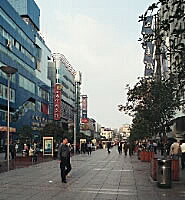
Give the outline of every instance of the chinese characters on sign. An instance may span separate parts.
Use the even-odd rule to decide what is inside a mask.
[[[54,120],[60,120],[61,116],[61,86],[60,84],[56,84],[54,87]]]

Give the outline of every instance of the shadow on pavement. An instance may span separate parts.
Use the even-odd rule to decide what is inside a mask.
[[[41,154],[37,159],[37,161],[34,161],[32,157],[27,156],[27,157],[18,156],[14,159],[9,161],[10,170],[13,170],[18,168],[22,168],[37,164],[44,162],[46,162],[54,160],[55,159],[50,156],[44,156],[44,158]],[[0,173],[6,172],[7,170],[7,161],[1,161],[0,164]]]

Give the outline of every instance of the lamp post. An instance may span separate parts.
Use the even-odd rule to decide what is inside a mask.
[[[80,129],[79,114],[79,105],[80,91],[81,79],[82,79],[80,71],[78,71],[77,73],[76,71],[75,78],[75,102],[74,117],[74,153],[76,153],[76,135],[79,134],[80,130],[78,129]]]
[[[77,100],[78,96],[77,98],[77,84],[79,83],[75,82],[75,101],[74,116],[74,155],[76,152],[76,141],[77,127],[77,118],[78,112],[77,114],[78,111],[77,106],[78,108]]]
[[[18,70],[10,66],[1,66],[0,68],[5,74],[6,72],[6,74],[8,78],[8,90],[7,94],[8,100],[8,111],[7,115],[8,113],[7,122],[7,169],[9,172],[9,143],[10,143],[9,139],[9,135],[10,119],[10,81],[11,75],[15,74],[17,71]]]

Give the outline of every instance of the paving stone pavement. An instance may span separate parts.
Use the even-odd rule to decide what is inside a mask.
[[[31,166],[26,168],[22,168],[3,173],[0,174],[0,200],[143,200],[147,199],[154,200],[185,200],[185,184],[183,181],[173,182],[171,189],[162,189],[157,187],[156,183],[151,180],[150,175],[149,164],[137,160],[137,156],[131,157],[117,154],[117,148],[113,148],[110,155],[107,154],[106,150],[98,150],[93,152],[91,156],[85,155],[77,155],[72,157],[72,170],[69,177],[67,178],[68,184],[61,183],[59,164],[56,160]]]

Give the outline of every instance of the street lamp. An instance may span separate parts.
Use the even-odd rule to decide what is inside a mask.
[[[9,134],[10,118],[10,81],[11,75],[15,74],[17,71],[18,70],[10,66],[1,66],[0,68],[5,74],[6,72],[6,74],[8,78],[8,90],[7,94],[8,98],[8,111],[7,115],[8,113],[7,124],[7,168],[8,168],[7,170],[9,171]]]
[[[77,73],[76,71],[75,78],[75,102],[74,117],[74,153],[76,153],[76,135],[79,134],[79,125],[80,127],[79,122],[79,99],[78,99],[80,96],[79,89],[81,88],[79,88],[81,84],[82,78],[81,72],[79,70]]]

